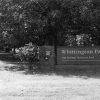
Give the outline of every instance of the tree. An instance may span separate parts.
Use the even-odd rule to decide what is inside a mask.
[[[66,44],[66,40],[71,39],[77,38],[77,34],[79,36],[87,36],[83,34],[87,34],[91,39],[92,37],[92,44],[100,44],[96,40],[97,38],[99,42],[99,37],[100,37],[99,33],[100,27],[99,29],[100,24],[99,20],[100,12],[100,7],[98,7],[98,2],[94,0],[34,0],[21,0],[15,1],[17,0],[12,0],[6,1],[8,0],[2,0],[4,1],[0,1],[2,5],[1,4],[0,21],[0,31],[1,33],[5,31],[7,32],[8,36],[12,37],[8,39],[8,40],[4,38],[5,39],[4,41],[12,40],[16,42],[14,44],[10,42],[7,43],[10,43],[14,48],[14,46],[19,47],[27,43],[32,42],[35,44],[40,45],[49,44],[47,45],[67,45],[68,43]],[[77,41],[75,40],[76,41],[75,44],[69,42],[70,45],[73,45],[72,44],[77,46]]]

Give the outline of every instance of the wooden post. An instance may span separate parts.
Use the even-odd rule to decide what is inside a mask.
[[[15,49],[16,49],[14,45],[14,49],[13,47],[14,51],[12,52],[15,54],[16,53]]]
[[[55,63],[54,67],[54,71],[56,71],[57,59],[57,33],[55,33],[55,37],[54,40],[55,38],[54,43],[54,54],[55,52],[54,59],[54,63]]]

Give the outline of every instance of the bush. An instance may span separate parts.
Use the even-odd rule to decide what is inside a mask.
[[[39,47],[35,45],[28,43],[30,44],[25,45],[24,47],[20,47],[17,54],[18,58],[22,61],[33,62],[35,62],[39,60],[38,57],[38,52],[37,54],[38,48]]]

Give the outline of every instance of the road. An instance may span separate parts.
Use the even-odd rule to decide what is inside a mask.
[[[13,66],[12,64],[8,64],[8,63],[1,61],[0,62],[0,96],[0,100],[100,100],[100,79],[98,78],[87,78],[84,76],[81,77],[77,76],[65,76],[65,77],[56,75],[54,74],[48,75],[38,74],[30,75],[26,75],[22,72],[24,71],[7,71],[5,70],[5,66]]]

